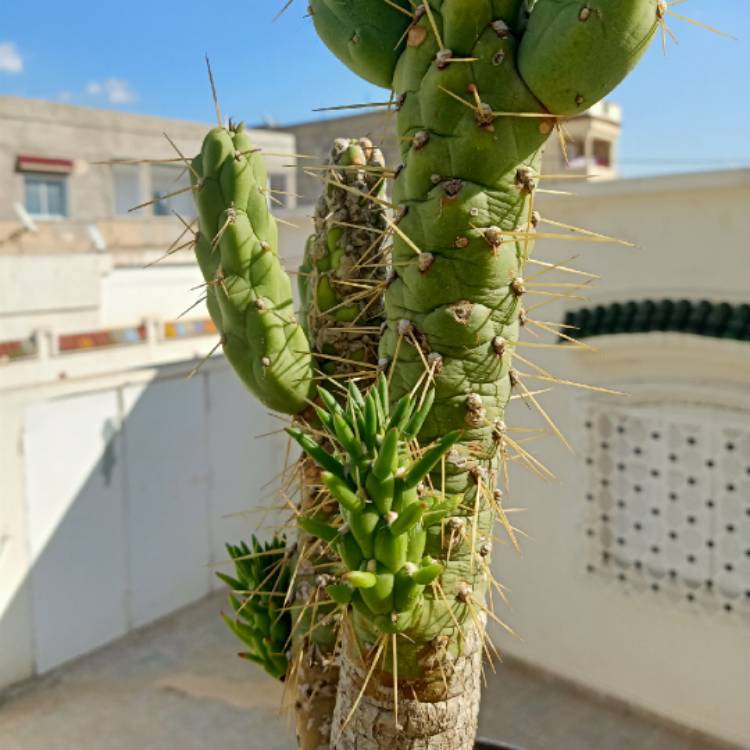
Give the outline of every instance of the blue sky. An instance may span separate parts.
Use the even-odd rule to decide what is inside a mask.
[[[117,108],[129,111],[208,121],[213,115],[203,60],[204,52],[211,56],[224,113],[255,124],[267,117],[280,124],[317,118],[313,108],[338,104],[382,100],[383,92],[351,75],[317,40],[303,0],[296,0],[280,20],[272,21],[283,0],[254,0],[232,5],[184,0],[130,0],[126,3],[88,0],[26,2],[7,0],[0,5],[0,93],[65,101],[82,105]],[[637,70],[609,97],[623,105],[625,118],[621,147],[621,170],[628,175],[743,166],[750,166],[750,140],[746,134],[750,115],[750,0],[688,0],[674,9],[734,34],[740,41],[730,41],[672,18],[669,23],[679,39],[665,58],[655,44]]]

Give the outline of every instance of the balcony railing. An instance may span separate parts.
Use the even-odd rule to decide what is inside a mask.
[[[8,341],[0,341],[0,365],[21,361],[37,359],[42,360],[52,357],[107,348],[128,347],[139,344],[153,344],[217,334],[217,329],[210,319],[160,321],[149,319],[136,326],[102,329],[60,334],[53,331],[38,331],[28,338]]]

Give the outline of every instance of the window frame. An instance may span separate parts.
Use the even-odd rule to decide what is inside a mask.
[[[67,174],[30,171],[22,173],[23,180],[24,198],[23,205],[28,214],[36,220],[45,221],[54,221],[67,219],[70,215],[70,202],[69,200]],[[49,200],[46,187],[49,183],[54,182],[62,187],[62,213],[36,212],[31,210],[28,200],[28,187],[30,182],[34,182],[45,186],[44,195],[44,204],[43,208],[49,209]]]

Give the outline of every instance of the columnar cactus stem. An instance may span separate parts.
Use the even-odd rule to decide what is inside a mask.
[[[302,309],[301,316],[320,375],[339,380],[347,376],[367,377],[377,362],[380,326],[383,322],[382,294],[387,262],[384,160],[380,151],[367,139],[338,138],[333,143],[326,169],[321,174],[323,189],[314,212],[315,233],[307,241],[304,261],[299,271],[298,280]],[[316,628],[298,627],[293,648],[296,732],[301,750],[312,750],[328,744],[339,674],[335,646],[338,622],[337,618]],[[295,605],[303,607],[326,597],[311,562],[303,559],[297,576],[294,597]],[[304,514],[319,501],[320,471],[313,463],[306,462],[301,469],[304,476],[300,509]],[[331,609],[325,605],[315,607],[316,618],[323,619]],[[309,544],[309,535],[300,529],[299,545]]]
[[[522,313],[524,266],[532,250],[535,219],[533,205],[542,147],[560,117],[584,111],[612,89],[635,64],[657,29],[660,7],[656,0],[430,0],[418,4],[374,0],[311,0],[312,19],[321,38],[343,62],[366,79],[392,89],[398,107],[397,126],[403,161],[394,183],[394,199],[401,207],[394,226],[393,264],[396,274],[385,295],[387,327],[381,340],[381,358],[388,361],[394,400],[413,390],[428,369],[435,384],[435,401],[419,435],[423,446],[454,430],[462,430],[462,439],[430,481],[443,495],[461,498],[452,516],[441,524],[441,533],[428,539],[427,550],[445,568],[438,585],[424,591],[422,607],[398,644],[398,678],[414,687],[413,704],[403,704],[399,719],[405,730],[387,738],[390,747],[453,750],[473,747],[471,733],[458,741],[449,729],[477,710],[479,687],[452,703],[447,699],[457,693],[466,644],[480,639],[487,579],[477,558],[488,545],[496,509],[495,472],[508,444],[503,419],[513,386],[523,387],[511,365]],[[384,736],[378,727],[350,716],[348,723],[338,710],[332,736],[334,748],[382,747]],[[352,688],[340,682],[339,701],[366,715],[384,704],[382,695],[391,667],[373,666],[372,684],[355,706],[344,693]],[[355,612],[351,622],[369,666],[383,626]],[[352,652],[343,651],[342,674],[356,674]],[[440,710],[424,711],[422,704],[440,705]]]
[[[279,260],[277,226],[268,209],[266,169],[262,158],[253,148],[243,124],[218,127],[207,133],[200,154],[192,161],[190,172],[200,225],[195,247],[196,256],[206,283],[207,306],[220,335],[224,353],[244,383],[267,407],[293,415],[305,408],[312,383],[313,367],[308,341],[302,328],[294,316],[291,283]]]
[[[366,138],[355,139],[337,138],[333,145],[328,168],[323,174],[323,191],[316,205],[314,217],[315,232],[308,241],[303,265],[299,274],[303,322],[310,337],[313,353],[318,356],[318,366],[324,373],[339,378],[348,374],[362,375],[362,368],[372,367],[378,360],[379,327],[383,320],[382,296],[388,260],[384,251],[387,228],[385,194],[386,190],[385,165],[382,153]]]
[[[206,281],[209,310],[221,333],[227,357],[245,383],[266,404],[282,411],[312,413],[308,393],[314,367],[326,378],[362,377],[376,369],[380,328],[383,322],[382,294],[388,261],[384,161],[381,153],[367,138],[335,140],[327,169],[322,174],[324,190],[315,210],[315,233],[310,237],[298,279],[302,306],[302,324],[312,346],[291,316],[289,280],[274,253],[276,246],[275,226],[265,199],[266,176],[261,156],[252,148],[242,125],[211,130],[191,168],[201,224],[195,251]],[[253,554],[244,545],[227,547],[236,564],[237,579],[221,575],[234,591],[230,597],[236,617],[224,617],[230,627],[249,647],[244,656],[263,665],[272,676],[286,677],[291,632],[288,603],[303,611],[294,628],[291,674],[294,678],[297,736],[301,749],[311,750],[328,744],[338,678],[338,662],[334,651],[337,621],[315,625],[332,611],[323,588],[328,575],[316,573],[313,562],[331,563],[331,555],[320,554],[313,560],[300,558],[310,537],[302,529],[297,543],[271,565],[257,558],[267,556],[253,539]],[[308,462],[300,468],[304,478],[300,508],[303,514],[319,500],[320,471]],[[260,350],[269,378],[258,378],[253,366]],[[289,372],[274,371],[268,363],[279,360],[294,363]],[[245,213],[234,208],[237,195],[249,204]],[[285,595],[293,569],[295,586],[281,602],[273,598]],[[257,310],[267,315],[258,336]],[[237,223],[243,225],[239,239],[234,238]],[[275,542],[273,552],[284,552]]]

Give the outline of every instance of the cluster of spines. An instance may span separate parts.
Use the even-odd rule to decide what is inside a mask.
[[[287,654],[292,628],[291,616],[283,604],[290,581],[290,569],[285,537],[276,537],[262,545],[253,534],[250,547],[244,541],[238,545],[227,544],[226,548],[235,566],[235,576],[217,573],[218,577],[231,588],[229,598],[234,615],[223,614],[223,618],[228,626],[247,648],[238,655],[262,666],[269,674],[278,679],[283,679],[287,672],[288,662]]]
[[[385,163],[381,151],[367,138],[337,138],[333,143],[328,163],[321,176],[323,191],[316,205],[314,217],[315,232],[308,240],[298,278],[302,309],[301,316],[309,337],[312,350],[320,358],[319,367],[328,376],[355,373],[378,359],[378,330],[382,320],[382,300],[388,253],[386,239]]]
[[[350,382],[346,402],[342,406],[325,388],[318,389],[321,404],[315,410],[326,437],[334,447],[333,452],[326,451],[312,434],[295,427],[287,430],[307,454],[322,470],[321,478],[328,494],[337,501],[340,518],[319,517],[314,511],[300,516],[297,523],[308,533],[324,541],[339,554],[345,569],[339,579],[327,586],[328,595],[341,605],[352,605],[365,615],[383,633],[400,632],[408,628],[418,613],[424,587],[439,578],[444,567],[424,554],[428,527],[437,524],[454,509],[454,502],[428,490],[425,481],[429,473],[460,438],[460,431],[451,432],[423,450],[418,447],[416,437],[433,403],[434,391],[426,391],[422,400],[408,393],[390,410],[387,380],[382,373],[364,397],[357,386]]]

